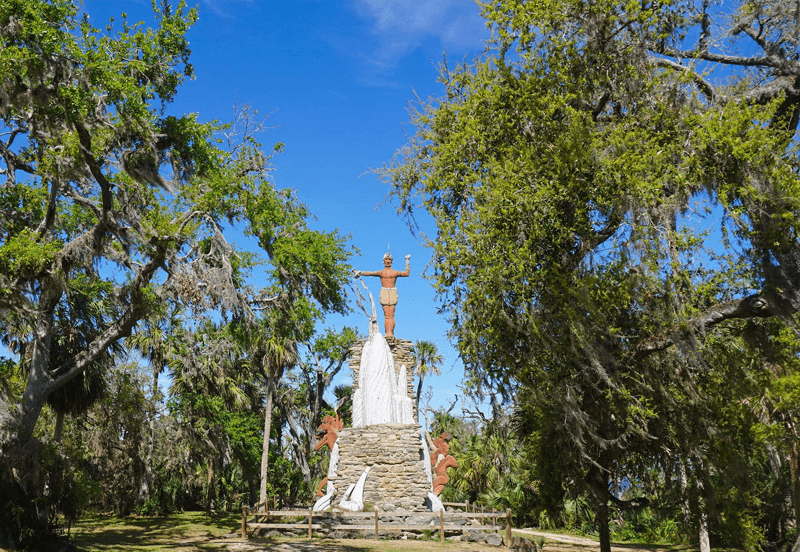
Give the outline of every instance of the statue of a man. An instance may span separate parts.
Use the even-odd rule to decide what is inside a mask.
[[[395,322],[394,316],[397,299],[396,281],[398,277],[408,277],[410,274],[410,255],[405,256],[406,263],[404,271],[397,271],[392,268],[393,259],[391,254],[387,252],[383,257],[384,265],[384,269],[379,271],[355,271],[355,276],[375,276],[380,277],[382,286],[379,298],[379,301],[383,308],[385,319],[385,333],[386,337],[393,337]]]

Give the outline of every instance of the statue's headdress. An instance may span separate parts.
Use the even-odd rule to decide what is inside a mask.
[[[384,262],[387,258],[388,259],[392,260],[393,258],[390,252],[387,251],[384,255],[383,258]]]

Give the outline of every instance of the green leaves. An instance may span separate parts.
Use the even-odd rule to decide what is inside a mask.
[[[12,278],[28,279],[37,277],[50,266],[61,248],[62,244],[56,241],[43,243],[39,241],[39,236],[31,229],[23,229],[19,234],[10,237],[0,247],[0,270],[5,275]]]
[[[407,216],[423,207],[436,222],[434,280],[474,390],[495,393],[522,405],[520,417],[540,424],[530,439],[558,449],[536,457],[562,459],[564,476],[584,481],[602,501],[605,486],[586,475],[599,472],[602,478],[638,474],[648,462],[669,464],[665,447],[696,461],[734,465],[714,431],[748,448],[753,411],[742,402],[766,392],[769,378],[760,377],[758,357],[770,356],[763,343],[747,352],[752,364],[731,370],[743,357],[739,320],[780,315],[791,321],[800,309],[800,244],[795,223],[800,213],[796,132],[800,101],[784,84],[798,78],[795,26],[778,7],[745,7],[727,32],[706,10],[709,3],[602,1],[598,2],[497,0],[484,4],[483,13],[495,36],[485,55],[471,64],[442,69],[443,96],[424,103],[411,115],[418,132],[382,173]],[[726,51],[715,50],[715,37],[733,37]],[[705,68],[705,62],[726,65],[724,78]],[[765,50],[754,55],[752,37],[768,37],[754,42]]]

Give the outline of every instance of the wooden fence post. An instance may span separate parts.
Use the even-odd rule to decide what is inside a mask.
[[[470,503],[469,500],[466,500],[465,505],[465,512],[468,513],[470,512],[469,507]]]
[[[247,526],[247,506],[242,506],[242,537],[243,539],[247,539],[247,534],[246,530]]]
[[[481,520],[481,525],[485,526],[486,524],[486,519],[484,510],[484,506],[482,504],[481,509],[481,515],[482,513]]]
[[[511,526],[511,510],[509,507],[506,511],[506,543],[507,547],[511,546],[512,533]]]
[[[444,543],[445,541],[444,520],[444,512],[442,509],[440,512],[440,542]]]
[[[378,539],[378,535],[379,517],[379,512],[378,508],[375,509],[374,526],[375,524],[374,535],[376,540]]]
[[[311,540],[312,538],[312,527],[313,515],[313,511],[310,507],[308,510],[308,539]]]

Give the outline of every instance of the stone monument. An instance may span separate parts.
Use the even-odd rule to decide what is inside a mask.
[[[317,500],[313,510],[318,511],[333,507],[354,511],[362,509],[365,503],[376,505],[382,509],[391,507],[414,511],[444,509],[435,492],[432,467],[446,470],[438,455],[431,459],[429,447],[421,434],[414,409],[411,346],[411,342],[394,337],[394,314],[397,301],[396,278],[410,276],[409,256],[406,256],[406,269],[402,272],[391,269],[392,257],[387,253],[384,257],[384,270],[375,272],[355,272],[355,276],[380,276],[382,287],[379,301],[384,309],[386,338],[371,324],[369,338],[358,342],[351,350],[350,365],[353,371],[353,423],[351,428],[334,429],[333,418],[319,429],[327,432],[318,447],[324,442],[333,449],[327,477],[327,493]],[[348,489],[338,497],[336,487]],[[443,482],[438,476],[437,483]]]

